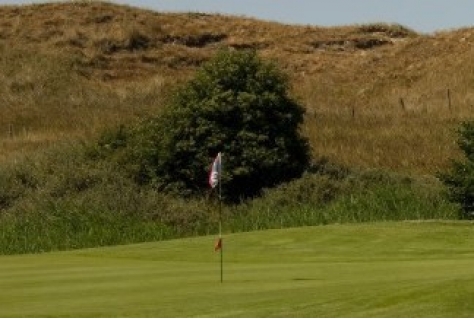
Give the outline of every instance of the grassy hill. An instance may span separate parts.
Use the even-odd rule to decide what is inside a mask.
[[[145,115],[158,113],[161,99],[177,81],[184,81],[204,61],[210,58],[219,47],[253,48],[263,57],[274,60],[291,76],[294,93],[308,110],[304,132],[310,139],[315,155],[328,157],[338,163],[355,167],[380,167],[407,173],[430,174],[446,167],[450,158],[457,156],[453,131],[459,121],[471,117],[474,103],[471,89],[473,69],[471,44],[474,34],[472,29],[453,30],[429,35],[419,34],[400,25],[376,24],[325,28],[314,26],[293,26],[240,17],[200,13],[178,14],[156,12],[104,2],[79,1],[75,2],[0,7],[0,80],[2,112],[0,123],[0,160],[7,161],[69,138],[90,138],[107,126],[130,122]]]
[[[459,207],[447,201],[442,186],[433,174],[448,167],[451,158],[459,157],[454,129],[474,112],[472,45],[474,29],[451,30],[430,35],[419,34],[400,25],[378,24],[335,27],[295,26],[240,17],[200,13],[177,14],[156,12],[104,2],[73,1],[21,6],[0,6],[0,254],[13,256],[0,256],[1,316],[180,317],[471,317],[474,310],[469,298],[474,289],[472,266],[472,223],[452,221],[459,218]],[[301,178],[265,191],[261,197],[223,207],[225,244],[225,283],[219,284],[218,256],[212,250],[218,223],[217,204],[212,197],[185,199],[157,192],[151,185],[138,185],[121,170],[120,163],[97,155],[101,138],[107,138],[108,130],[158,114],[171,89],[188,78],[221,48],[255,49],[261,57],[274,61],[290,76],[292,94],[307,109],[303,131],[311,143],[315,162]],[[120,244],[124,246],[30,255],[26,254]],[[125,246],[130,243],[179,238],[184,239]],[[265,229],[272,231],[245,233]]]
[[[0,316],[5,317],[303,317],[471,317],[474,312],[471,296],[474,290],[472,223],[404,222],[349,225],[339,225],[235,234],[224,238],[224,283],[220,284],[219,255],[213,252],[213,237],[207,237],[95,249],[37,255],[7,256],[0,257],[0,279],[2,283]]]
[[[21,6],[0,6],[0,254],[39,252],[157,240],[216,233],[217,221],[212,197],[186,200],[159,193],[151,186],[137,185],[117,162],[100,156],[99,141],[121,125],[130,126],[145,118],[158,114],[172,89],[189,78],[221,48],[254,49],[262,57],[275,62],[289,75],[292,95],[306,108],[305,122],[301,130],[309,138],[315,163],[303,178],[265,192],[261,198],[224,208],[227,222],[225,232],[343,223],[427,219],[458,219],[459,208],[446,200],[443,188],[433,174],[447,168],[451,159],[460,155],[455,142],[455,128],[473,112],[471,40],[474,31],[470,29],[453,30],[430,35],[419,34],[402,26],[382,23],[325,28],[314,26],[293,26],[242,17],[200,13],[162,13],[104,2],[75,1]]]

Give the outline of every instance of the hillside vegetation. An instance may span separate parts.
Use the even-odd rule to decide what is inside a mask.
[[[217,232],[217,205],[212,194],[185,200],[159,192],[150,185],[139,185],[128,175],[119,158],[106,148],[112,144],[123,142],[121,134],[144,123],[144,119],[159,115],[171,92],[194,75],[196,70],[223,48],[255,50],[259,57],[273,62],[289,76],[291,94],[306,110],[302,132],[310,142],[313,163],[301,178],[265,191],[261,197],[224,207],[224,231],[231,232],[321,224],[424,219],[455,219],[459,217],[458,207],[448,202],[440,183],[433,175],[449,166],[451,158],[460,157],[454,129],[474,111],[474,96],[471,91],[474,64],[470,42],[474,39],[474,29],[453,30],[430,35],[419,34],[400,25],[377,24],[324,28],[313,26],[293,26],[247,18],[202,13],[166,14],[103,2],[80,1],[23,6],[0,6],[0,216],[1,220],[0,253],[9,254],[98,246],[208,234]]]
[[[471,42],[474,38],[474,29],[463,29],[423,35],[398,25],[378,24],[323,28],[315,26],[293,26],[240,17],[200,13],[178,14],[156,12],[101,2],[74,2],[0,7],[0,86],[1,90],[0,147],[1,160],[8,160],[63,139],[90,137],[107,126],[130,121],[146,114],[159,112],[161,98],[176,81],[183,81],[204,61],[208,60],[220,47],[253,48],[264,58],[274,60],[291,76],[294,94],[308,110],[304,132],[310,139],[315,155],[324,155],[341,164],[360,167],[384,167],[403,172],[429,174],[445,167],[457,153],[454,143],[453,129],[460,120],[469,117],[473,110],[474,98],[471,88],[474,65]]]

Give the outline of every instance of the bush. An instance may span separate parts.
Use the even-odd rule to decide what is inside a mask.
[[[300,176],[309,163],[309,148],[307,140],[300,136],[298,129],[303,120],[304,109],[287,95],[288,88],[287,79],[273,64],[264,62],[252,51],[239,52],[223,51],[202,67],[196,77],[175,92],[161,117],[149,120],[132,131],[128,146],[130,150],[126,165],[139,183],[152,183],[160,189],[185,194],[202,193],[207,187],[207,176],[210,163],[218,152],[223,152],[223,194],[226,199],[234,201],[260,194],[261,190]]]
[[[446,186],[448,191],[448,195],[451,201],[457,203],[462,207],[463,213],[463,217],[472,218],[474,215],[474,121],[462,123],[458,131],[458,139],[457,143],[464,155],[465,159],[462,161],[453,161],[450,171],[438,174],[438,176]]]

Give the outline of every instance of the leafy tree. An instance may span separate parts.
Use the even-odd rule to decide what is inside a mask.
[[[464,212],[464,217],[472,218],[474,215],[474,121],[463,122],[458,130],[458,139],[457,144],[464,154],[465,159],[462,161],[453,161],[449,172],[439,174],[439,177],[447,187],[449,196],[452,201],[460,204]]]
[[[197,72],[196,76],[173,94],[162,115],[149,121],[143,125],[133,134],[135,175],[139,182],[152,182],[161,189],[178,191],[182,194],[199,193],[208,188],[207,177],[211,162],[218,152],[223,152],[223,165],[222,188],[225,199],[232,200],[258,195],[263,188],[267,188],[300,176],[307,166],[310,159],[308,141],[299,134],[299,125],[303,122],[304,109],[288,95],[288,79],[274,64],[261,60],[254,51],[231,51],[225,50],[220,52]]]

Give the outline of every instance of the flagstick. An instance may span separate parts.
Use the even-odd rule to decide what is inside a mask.
[[[222,205],[220,197],[219,199],[219,230],[220,250],[220,278],[221,284],[223,281],[223,248],[222,229]]]
[[[219,186],[218,192],[219,208],[219,237],[218,241],[215,246],[215,250],[220,249],[220,278],[221,284],[223,281],[223,250],[222,227],[222,177],[221,179],[222,173],[222,156],[220,152],[219,152],[213,162],[209,176],[209,184],[214,190],[217,185]]]
[[[220,254],[220,280],[222,284],[223,282],[223,247],[222,230],[222,186],[221,182],[222,168],[222,154],[221,156],[220,171],[218,176],[219,182],[218,180],[219,190],[219,240],[221,241]]]

